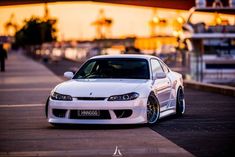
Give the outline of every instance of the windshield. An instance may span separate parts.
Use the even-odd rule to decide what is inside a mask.
[[[86,62],[79,70],[72,79],[79,79],[100,78],[114,78],[121,79],[119,78],[128,79],[149,79],[149,71],[148,64],[147,60],[143,59],[127,58],[105,58],[101,59],[92,59]]]

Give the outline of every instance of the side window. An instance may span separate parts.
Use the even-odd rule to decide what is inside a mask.
[[[169,72],[169,70],[167,66],[161,61],[159,61],[162,67],[164,72],[167,73]]]
[[[157,73],[163,72],[163,70],[158,60],[154,59],[151,59],[151,64],[152,72],[153,76]]]

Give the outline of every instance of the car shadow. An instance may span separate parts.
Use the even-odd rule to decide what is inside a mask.
[[[184,119],[182,118],[187,117],[186,113],[185,115],[184,115],[180,117],[176,115],[172,115],[159,119],[158,124],[150,126],[146,124],[61,124],[51,125],[46,128],[51,129],[68,130],[110,130],[127,129],[134,129],[146,127],[152,128],[153,127],[159,125],[159,123],[163,123],[165,122],[174,120],[179,119]]]
[[[52,129],[67,130],[110,130],[127,129],[133,129],[146,127],[146,125],[144,124],[127,124],[129,125],[125,124],[126,125],[120,124],[110,124],[106,125],[100,124],[62,124],[58,125],[54,125],[48,126],[48,129]]]
[[[179,117],[176,115],[169,115],[169,116],[161,118],[160,120],[159,118],[159,123],[160,123],[171,120],[175,119],[179,119],[183,117]]]

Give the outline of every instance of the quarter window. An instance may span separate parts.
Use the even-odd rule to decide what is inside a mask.
[[[167,73],[169,72],[169,70],[167,66],[166,66],[161,60],[160,63],[162,67],[164,72]]]
[[[156,75],[156,73],[164,72],[158,60],[154,59],[151,59],[151,64],[153,77],[154,76]]]

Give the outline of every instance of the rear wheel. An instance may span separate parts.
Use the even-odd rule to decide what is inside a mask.
[[[154,94],[150,94],[149,99],[148,97],[147,108],[147,120],[149,125],[153,125],[157,123],[160,115],[160,106],[157,99]]]
[[[180,87],[177,92],[176,107],[176,113],[178,116],[182,116],[185,112],[185,103],[184,92],[182,88],[183,87]]]

